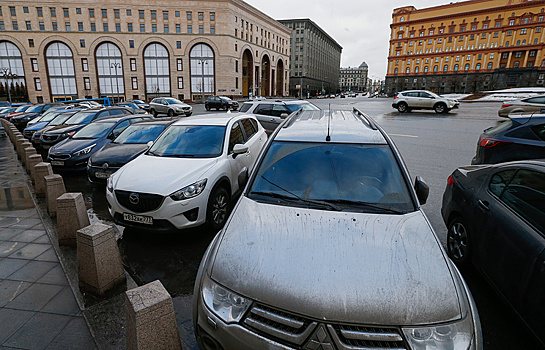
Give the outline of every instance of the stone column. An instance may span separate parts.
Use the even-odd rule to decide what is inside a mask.
[[[159,280],[157,280],[142,286],[125,292],[127,309],[126,348],[130,350],[153,349],[165,349],[182,350],[181,345],[171,297]]]
[[[511,52],[513,51],[509,52],[508,59],[506,64],[506,68],[511,68],[510,66],[513,52]]]
[[[52,168],[50,164],[45,162],[41,162],[34,166],[34,173],[35,191],[36,195],[40,197],[45,196],[45,180],[44,176],[53,175]]]
[[[97,295],[103,295],[108,291],[125,282],[125,273],[123,268],[119,251],[115,237],[113,227],[99,223],[95,223],[77,231],[77,251],[79,284],[81,289],[85,290]]]
[[[47,205],[48,212],[51,217],[56,217],[57,211],[57,198],[66,192],[62,176],[57,174],[53,174],[44,177],[45,185],[45,197]]]
[[[32,180],[33,182],[35,178],[34,169],[35,166],[43,161],[42,158],[42,156],[38,154],[33,154],[28,157],[28,159],[27,163],[29,170],[29,172]]]
[[[78,230],[90,225],[89,217],[88,217],[82,193],[64,193],[56,199],[57,203],[57,228],[59,245],[63,246],[74,246],[76,243],[76,235]]]

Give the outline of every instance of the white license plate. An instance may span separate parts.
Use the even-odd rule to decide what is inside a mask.
[[[52,162],[51,160],[51,165],[56,166],[64,166],[64,161],[57,161],[53,160]]]
[[[109,178],[111,174],[110,173],[100,172],[95,172],[95,177],[99,179],[105,179]]]
[[[141,223],[151,225],[153,225],[153,218],[149,216],[134,215],[134,214],[127,213],[123,213],[123,216],[124,220],[133,222],[137,223]]]
[[[50,149],[52,147],[49,145],[43,145],[43,149],[46,150]]]

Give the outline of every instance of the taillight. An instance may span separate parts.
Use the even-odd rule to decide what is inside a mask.
[[[454,180],[452,175],[450,175],[447,179],[447,185],[450,186],[454,184]]]
[[[508,103],[506,104],[502,104],[501,108],[506,108],[511,106],[513,105]]]
[[[396,96],[395,95],[394,100],[399,98],[400,97]]]
[[[480,146],[485,148],[489,148],[502,144],[513,143],[509,141],[503,141],[485,138],[482,138],[480,141]]]

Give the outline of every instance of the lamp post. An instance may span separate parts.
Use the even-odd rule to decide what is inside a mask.
[[[17,74],[11,73],[11,69],[9,68],[2,67],[1,69],[0,67],[1,76],[4,77],[5,82],[6,82],[8,94],[8,97],[10,105],[12,104],[10,89],[10,84],[8,83],[8,79],[10,79],[12,80],[18,77]]]
[[[208,64],[207,60],[205,59],[199,59],[198,62],[199,65],[201,65],[201,85],[202,101],[203,105],[205,103],[204,78],[204,66]]]
[[[115,73],[116,89],[117,103],[119,103],[120,102],[119,93],[118,81],[117,68],[121,68],[121,63],[117,62],[114,62],[110,64],[110,68],[114,68],[115,69]]]

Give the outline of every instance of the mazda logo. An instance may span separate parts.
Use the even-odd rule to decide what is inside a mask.
[[[137,193],[131,193],[129,196],[129,200],[131,204],[136,205],[139,203],[139,194]]]
[[[108,163],[104,163],[102,167],[103,170],[107,170],[109,167]]]

